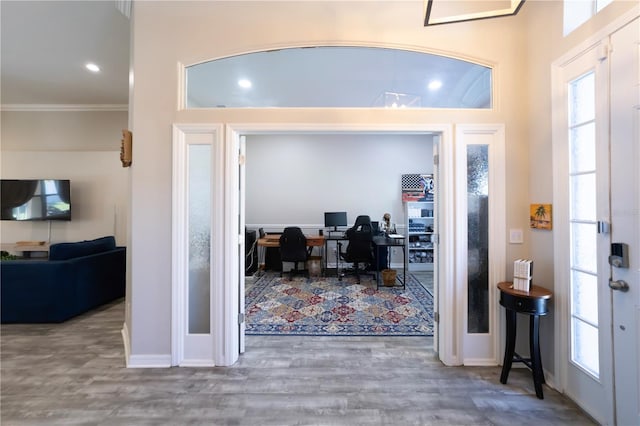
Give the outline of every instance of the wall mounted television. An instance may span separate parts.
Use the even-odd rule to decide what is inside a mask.
[[[1,220],[20,221],[49,221],[54,220],[71,221],[71,213],[70,180],[48,179],[1,179],[0,184],[0,202]]]

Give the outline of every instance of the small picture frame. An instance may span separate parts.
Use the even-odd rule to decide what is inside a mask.
[[[530,204],[530,226],[532,229],[551,230],[552,228],[552,204]]]

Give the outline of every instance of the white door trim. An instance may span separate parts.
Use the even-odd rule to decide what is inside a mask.
[[[441,135],[440,146],[440,176],[439,200],[444,213],[439,224],[440,235],[455,236],[455,223],[453,217],[455,198],[454,165],[454,149],[452,145],[452,125],[448,124],[401,125],[395,124],[319,124],[307,123],[303,124],[281,123],[235,123],[226,125],[227,140],[237,144],[241,135],[283,133],[376,133],[421,134],[437,133]],[[457,337],[455,312],[460,310],[453,307],[460,303],[459,298],[454,289],[444,284],[453,282],[455,270],[455,243],[454,239],[441,238],[440,249],[440,262],[438,272],[440,322],[435,324],[438,329],[439,341],[439,347],[434,349],[438,352],[441,360],[447,365],[459,365],[460,361],[455,341]],[[229,185],[230,190],[235,189]]]
[[[194,366],[230,365],[238,359],[229,360],[225,333],[232,316],[238,315],[235,309],[230,309],[224,297],[226,290],[223,273],[224,245],[226,241],[224,224],[225,220],[223,214],[212,214],[211,233],[211,261],[210,334],[191,335],[187,334],[187,321],[188,249],[188,210],[188,201],[186,191],[188,166],[187,149],[189,144],[212,144],[212,188],[211,192],[213,208],[223,205],[222,183],[225,175],[224,152],[222,138],[224,127],[219,124],[175,124],[173,129],[172,216],[172,308],[171,365]],[[189,352],[185,350],[191,340],[199,350],[195,352]]]
[[[505,280],[506,260],[506,228],[505,155],[505,129],[503,124],[456,125],[456,184],[458,188],[455,212],[458,229],[456,235],[457,240],[455,258],[458,260],[456,264],[456,277],[454,290],[459,294],[461,299],[458,304],[462,309],[457,316],[459,322],[457,332],[462,364],[467,365],[497,365],[500,361],[500,328],[499,317],[500,307],[497,301],[497,283]],[[489,145],[489,281],[488,285],[489,297],[489,333],[475,334],[467,333],[468,280],[467,215],[467,194],[466,190],[467,174],[467,156],[466,147],[472,144]]]

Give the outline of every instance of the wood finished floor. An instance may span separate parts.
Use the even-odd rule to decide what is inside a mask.
[[[508,385],[499,384],[499,367],[444,367],[431,351],[432,339],[423,337],[298,337],[246,336],[246,353],[230,368],[125,369],[121,333],[125,303],[118,302],[61,324],[29,325],[1,325],[0,420],[2,425],[355,425],[581,425],[594,424],[571,401],[545,386],[545,400],[536,399],[528,369],[512,369]]]

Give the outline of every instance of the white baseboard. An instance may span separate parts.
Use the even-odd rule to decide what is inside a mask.
[[[132,355],[130,349],[130,336],[126,322],[125,322],[121,331],[123,341],[125,356],[125,363],[127,368],[170,368],[172,359],[170,354],[168,355]]]
[[[209,360],[203,359],[204,360],[194,359],[187,359],[182,361],[179,366],[180,367],[215,367],[216,365]]]
[[[498,365],[495,359],[490,358],[484,359],[480,358],[474,359],[476,358],[467,358],[465,359],[464,360],[464,366],[496,366]]]
[[[171,363],[172,359],[170,354],[165,355],[130,355],[128,359],[127,368],[167,368],[171,367]]]

